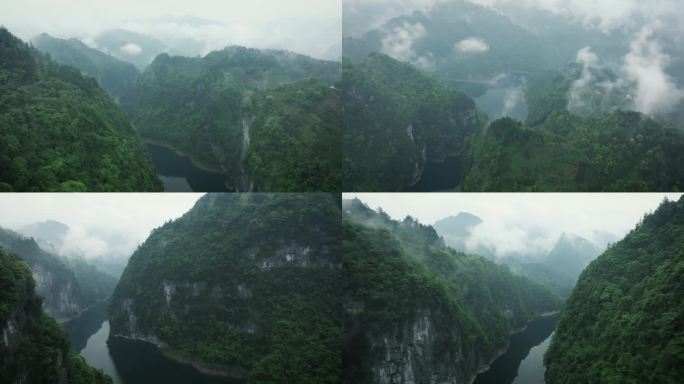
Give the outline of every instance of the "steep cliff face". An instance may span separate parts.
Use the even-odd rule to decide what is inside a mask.
[[[646,216],[623,240],[610,247],[583,271],[561,314],[561,318],[544,360],[546,368],[545,379],[547,383],[680,383],[684,375],[684,251],[684,196],[677,201],[664,201],[654,213]]]
[[[359,201],[344,201],[343,261],[346,273],[344,299],[345,330],[347,334],[344,356],[344,383],[406,384],[411,383],[467,383],[507,345],[509,334],[539,314],[560,308],[560,299],[542,287],[510,273],[508,269],[475,255],[467,255],[446,247],[432,227],[425,226],[410,218],[400,222],[391,220],[387,215],[370,210]]]
[[[140,102],[136,126],[144,138],[161,141],[190,155],[193,159],[222,172],[229,178],[234,188],[240,191],[255,189],[266,191],[340,191],[340,181],[336,179],[335,188],[330,188],[325,176],[339,168],[339,156],[331,158],[339,149],[340,127],[339,102],[332,104],[328,101],[338,95],[328,88],[340,78],[340,63],[323,61],[283,51],[260,50],[234,46],[208,54],[202,58],[172,57],[166,54],[159,55],[144,72],[140,80]],[[322,168],[314,181],[303,180],[318,168]],[[326,144],[334,139],[337,144],[332,147]]]
[[[107,299],[113,291],[116,282],[114,278],[82,262],[71,261],[42,250],[32,238],[26,238],[12,231],[0,228],[0,247],[21,257],[30,267],[36,290],[43,298],[43,308],[45,312],[59,321],[65,321],[77,316],[84,310],[99,301]]]
[[[486,118],[476,107],[475,102],[465,95],[446,86],[412,66],[380,54],[373,54],[357,66],[345,61],[343,68],[342,99],[344,111],[343,126],[345,190],[393,190],[398,191],[410,186],[420,180],[426,161],[443,162],[447,156],[458,156],[463,155],[466,137],[483,128]]]
[[[111,379],[103,373],[88,366],[82,358],[69,350],[69,344],[67,335],[54,320],[45,315],[41,309],[41,299],[35,293],[30,268],[18,257],[7,254],[0,249],[0,304],[0,326],[2,337],[0,344],[0,377],[2,382],[10,384],[43,383],[64,384],[72,383],[99,384],[112,383]]]
[[[113,335],[146,340],[173,351],[174,355],[192,358],[196,362],[238,376],[249,377],[252,382],[303,382],[334,383],[339,381],[341,366],[340,346],[342,330],[339,309],[341,263],[340,254],[340,212],[334,195],[318,194],[252,194],[244,195],[208,194],[199,200],[195,207],[182,217],[155,230],[133,255],[113,296],[110,306],[110,322]]]

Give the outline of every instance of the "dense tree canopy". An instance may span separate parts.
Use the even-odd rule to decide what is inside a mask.
[[[482,364],[490,361],[507,342],[510,331],[520,327],[535,316],[561,307],[559,297],[524,278],[512,274],[507,267],[498,265],[482,257],[459,252],[447,247],[432,227],[423,225],[409,217],[402,221],[391,220],[386,214],[374,212],[357,200],[343,201],[344,222],[343,259],[346,275],[345,282],[345,321],[351,331],[345,351],[345,379],[349,382],[369,382],[372,368],[377,366],[390,352],[372,341],[398,337],[402,343],[411,344],[410,337],[401,331],[406,324],[427,313],[432,314],[433,329],[430,337],[437,352],[432,363],[427,351],[423,360],[411,366],[426,369],[423,377],[435,377],[430,369],[451,365],[447,370],[461,371],[465,378],[473,376]]]
[[[41,249],[33,238],[26,238],[15,232],[0,227],[0,247],[18,256],[32,268],[49,278],[45,278],[46,284],[38,287],[39,292],[44,298],[44,310],[50,315],[58,319],[66,319],[79,315],[81,311],[93,305],[97,302],[107,300],[113,291],[116,284],[116,279],[82,260],[69,259],[51,253]],[[63,306],[65,301],[76,305],[73,306]]]
[[[6,253],[0,248],[0,323],[5,340],[0,345],[0,376],[4,382],[21,382],[41,384],[63,383],[68,384],[111,384],[112,380],[101,371],[88,366],[84,359],[69,349],[68,336],[55,320],[44,314],[41,309],[41,298],[34,293],[34,283],[29,267],[18,257]]]
[[[448,156],[463,155],[465,138],[483,127],[486,116],[475,107],[475,103],[465,95],[441,84],[436,80],[408,64],[401,63],[385,55],[372,54],[360,65],[344,62],[342,84],[344,113],[343,154],[344,189],[348,191],[399,191],[418,181],[426,161],[442,161]]]
[[[565,111],[556,111],[549,116],[541,127],[529,128],[509,118],[494,121],[486,132],[473,138],[469,143],[466,173],[463,189],[469,191],[672,191],[684,190],[684,132],[636,112],[619,111],[596,117],[581,117]]]
[[[110,324],[114,335],[155,337],[178,353],[247,377],[251,383],[340,383],[342,328],[340,316],[340,226],[339,195],[312,194],[210,194],[200,199],[194,208],[181,218],[156,229],[132,256],[115,292],[110,307]]]
[[[33,46],[43,52],[49,54],[50,58],[60,64],[71,66],[78,69],[86,75],[95,78],[102,87],[122,108],[127,114],[130,119],[134,119],[137,104],[138,80],[140,73],[136,67],[132,64],[118,59],[94,48],[89,47],[80,40],[71,38],[67,40],[55,38],[47,34],[42,34],[31,40]]]
[[[677,201],[664,201],[655,213],[648,215],[621,241],[611,247],[586,268],[565,306],[556,332],[545,357],[546,383],[679,383],[684,375],[684,286],[681,279],[684,274],[684,197]]]
[[[2,28],[0,32],[0,191],[155,191],[161,189],[161,185],[139,139],[121,109],[97,84],[92,78],[85,77],[73,68],[59,65],[24,43]]]
[[[340,191],[339,160],[339,147],[341,118],[337,93],[327,87],[339,80],[339,63],[317,60],[288,52],[251,49],[235,46],[213,52],[202,58],[172,57],[166,54],[160,54],[141,76],[139,112],[136,127],[145,138],[164,142],[189,155],[198,162],[227,174],[237,190],[257,189],[267,191]]]

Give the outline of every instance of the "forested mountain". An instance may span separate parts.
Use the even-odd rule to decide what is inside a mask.
[[[118,59],[86,45],[81,40],[71,38],[67,40],[54,38],[47,34],[41,34],[31,40],[32,45],[41,51],[46,53],[59,64],[71,66],[80,70],[83,74],[95,78],[100,86],[118,103],[131,119],[134,119],[137,100],[138,80],[140,73],[136,67],[132,64]]]
[[[248,378],[250,383],[339,383],[342,368],[341,355],[343,333],[340,311],[341,284],[340,225],[339,194],[208,194],[200,199],[192,209],[182,217],[155,230],[132,256],[111,301],[109,312],[112,335],[146,340],[164,347],[174,356],[212,370]]]
[[[4,28],[0,28],[0,126],[0,191],[153,191],[161,189],[161,185],[138,137],[128,122],[124,113],[91,78],[85,77],[74,68],[59,65],[15,37]]]
[[[14,384],[25,383],[48,384],[101,384],[112,383],[111,378],[89,366],[82,357],[70,350],[68,336],[55,320],[44,314],[41,308],[41,299],[34,291],[35,284],[31,276],[31,269],[18,257],[6,253],[0,248],[0,327],[2,331],[3,341],[0,345],[0,375],[3,383]]]
[[[525,92],[529,111],[525,124],[532,127],[541,125],[556,111],[568,111],[575,115],[586,117],[599,117],[620,109],[627,110],[632,106],[633,98],[627,85],[619,82],[615,73],[607,68],[584,68],[579,64],[574,64],[562,71],[550,70],[531,76]]]
[[[437,221],[433,226],[436,232],[443,237],[446,245],[458,251],[466,252],[466,243],[472,232],[475,227],[483,222],[482,218],[467,212],[459,212],[457,215],[444,218]]]
[[[135,125],[144,138],[162,142],[188,154],[195,160],[225,173],[238,190],[321,190],[332,185],[339,191],[339,156],[334,158],[338,151],[330,148],[339,147],[341,122],[338,92],[328,87],[339,80],[340,70],[338,63],[322,61],[283,51],[259,50],[234,46],[211,53],[204,57],[172,57],[166,54],[160,54],[141,76],[139,113]]]
[[[98,49],[105,53],[113,56],[120,60],[134,64],[141,72],[154,60],[156,56],[162,53],[172,51],[167,45],[158,39],[142,34],[122,29],[112,29],[101,33],[93,40]]]
[[[414,184],[419,180],[427,161],[442,161],[448,156],[460,156],[464,154],[464,143],[467,136],[481,129],[487,117],[475,107],[475,103],[465,95],[441,84],[433,78],[408,64],[401,63],[385,55],[373,54],[357,65],[347,62],[343,63],[342,97],[344,116],[343,184],[346,191],[399,191]]]
[[[515,251],[497,255],[495,246],[491,244],[467,244],[476,227],[484,222],[480,217],[466,212],[459,212],[457,215],[438,220],[433,226],[437,234],[443,238],[446,245],[457,251],[465,253],[473,253],[483,256],[496,263],[508,267],[512,273],[526,278],[541,285],[562,298],[566,298],[570,293],[582,268],[587,265],[589,261],[599,253],[595,246],[584,239],[577,236],[567,235],[562,236],[551,251]],[[571,273],[564,267],[568,266],[575,267]]]
[[[464,191],[666,191],[684,190],[684,132],[636,112],[619,111],[597,117],[581,117],[565,111],[555,111],[547,118],[542,127],[529,128],[510,118],[495,120],[484,133],[473,137],[468,148],[466,175],[462,186]]]
[[[429,10],[419,11],[393,18],[380,27],[372,30],[357,38],[345,38],[343,48],[344,56],[357,62],[372,52],[384,53],[432,72],[444,81],[486,81],[503,73],[535,73],[541,69],[562,68],[574,61],[576,53],[590,42],[597,53],[613,57],[627,51],[627,40],[620,33],[606,34],[596,30],[588,30],[578,23],[565,19],[552,23],[554,28],[545,28],[536,21],[530,21],[526,26],[516,23],[507,16],[493,9],[463,0],[451,0],[433,5]]]
[[[343,201],[343,263],[345,267],[344,312],[347,337],[344,355],[344,383],[456,383],[469,382],[482,368],[487,366],[507,345],[509,333],[523,326],[534,317],[560,307],[560,298],[539,286],[480,256],[461,253],[447,247],[432,227],[423,225],[409,217],[402,221],[391,220],[386,214],[374,212],[357,200]]]
[[[580,236],[563,233],[543,262],[547,265],[566,275],[575,281],[588,264],[603,251],[586,239]]]
[[[345,148],[350,148],[344,160],[346,190],[400,190],[410,185],[413,168],[403,164],[418,164],[415,175],[420,175],[420,149],[412,148],[398,129],[411,126],[405,117],[416,110],[429,111],[432,118],[456,109],[434,100],[440,92],[434,91],[430,100],[413,81],[408,71],[391,70],[390,61],[381,62],[387,73],[360,70],[383,54],[405,63],[406,67],[433,75],[440,87],[456,89],[473,98],[478,107],[493,118],[512,117],[525,121],[526,127],[508,118],[496,120],[460,145],[441,140],[448,152],[464,154],[464,169],[452,169],[446,162],[437,177],[443,179],[465,175],[459,189],[465,191],[680,191],[684,186],[684,168],[681,108],[644,104],[643,98],[656,100],[668,91],[675,104],[684,80],[680,71],[681,50],[666,31],[672,28],[672,19],[664,19],[662,30],[636,33],[645,20],[638,19],[628,28],[602,29],[571,17],[538,9],[530,4],[520,6],[501,2],[483,6],[464,0],[437,3],[391,19],[363,34],[345,33],[344,56],[347,60],[342,81],[371,95],[367,97],[342,96],[345,115]],[[352,20],[345,23],[359,29],[371,20],[350,5]],[[356,84],[360,80],[377,88],[392,89],[391,93],[370,92]],[[448,122],[438,122],[439,128],[452,133]],[[387,14],[396,14],[401,8],[387,5]],[[657,90],[648,87],[657,80],[663,85]],[[387,72],[396,87],[388,87]],[[427,102],[432,109],[417,106],[423,102]],[[640,59],[649,48],[649,58]]]
[[[576,278],[571,277],[562,271],[541,261],[531,260],[527,260],[512,256],[508,256],[498,260],[499,263],[508,267],[512,273],[526,278],[546,288],[560,297],[564,299],[569,296],[576,282]]]
[[[17,229],[17,232],[26,237],[32,238],[44,249],[53,253],[57,253],[57,249],[63,242],[70,229],[66,224],[55,220],[44,220],[46,221],[32,223]]]
[[[36,283],[36,290],[43,298],[44,311],[61,322],[79,315],[83,311],[97,302],[108,299],[116,285],[116,279],[90,265],[83,261],[67,259],[47,252],[40,248],[34,239],[24,237],[12,231],[0,228],[0,247],[9,253],[15,254],[24,260],[30,267]]]
[[[677,201],[664,201],[655,213],[646,216],[623,240],[612,246],[589,265],[582,274],[571,296],[566,303],[557,329],[545,357],[546,383],[679,383],[684,375],[684,286],[682,279],[684,272],[684,197]]]

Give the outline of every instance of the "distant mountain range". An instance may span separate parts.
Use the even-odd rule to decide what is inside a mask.
[[[516,274],[524,276],[544,286],[563,297],[567,297],[579,276],[586,266],[603,251],[605,243],[616,240],[615,235],[607,233],[600,233],[601,244],[597,245],[580,236],[566,233],[562,233],[552,248],[543,254],[531,254],[509,253],[497,255],[487,245],[477,244],[475,249],[469,248],[467,242],[474,228],[483,223],[482,218],[466,212],[461,212],[456,215],[447,217],[436,222],[434,228],[444,240],[447,245],[461,252],[480,254],[508,267]]]

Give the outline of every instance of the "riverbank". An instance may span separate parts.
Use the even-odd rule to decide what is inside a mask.
[[[56,318],[52,317],[61,325],[62,325],[70,321],[78,318],[84,314],[84,313],[100,304],[107,302],[110,299],[102,299],[97,301],[91,305],[81,310],[80,310],[78,314],[72,317],[64,318]]]
[[[507,353],[510,347],[510,337],[517,334],[524,332],[529,326],[533,321],[544,318],[560,314],[560,309],[555,311],[549,311],[540,313],[528,320],[526,324],[522,327],[518,329],[511,330],[509,333],[509,337],[504,348],[501,349],[496,352],[494,357],[485,365],[479,366],[477,372],[473,376],[468,382],[468,384],[472,384],[477,378],[481,374],[489,370],[497,359]]]
[[[240,380],[246,380],[246,372],[241,369],[218,364],[213,364],[207,363],[180,353],[169,348],[159,348],[162,353],[165,356],[180,363],[191,365],[200,372],[207,375],[223,377]]]
[[[188,158],[194,166],[204,171],[219,174],[223,176],[227,176],[227,170],[222,167],[214,166],[203,162],[186,153],[179,150],[173,146],[165,142],[153,139],[146,138],[142,138],[143,144],[149,144],[158,146],[163,147],[172,151],[178,156]]]
[[[111,334],[110,337],[118,338],[136,341],[143,342],[153,345],[161,352],[163,356],[169,359],[182,364],[186,364],[191,366],[201,373],[206,375],[239,380],[246,380],[246,372],[239,368],[216,364],[207,363],[174,350],[169,347],[155,337],[133,337]]]

